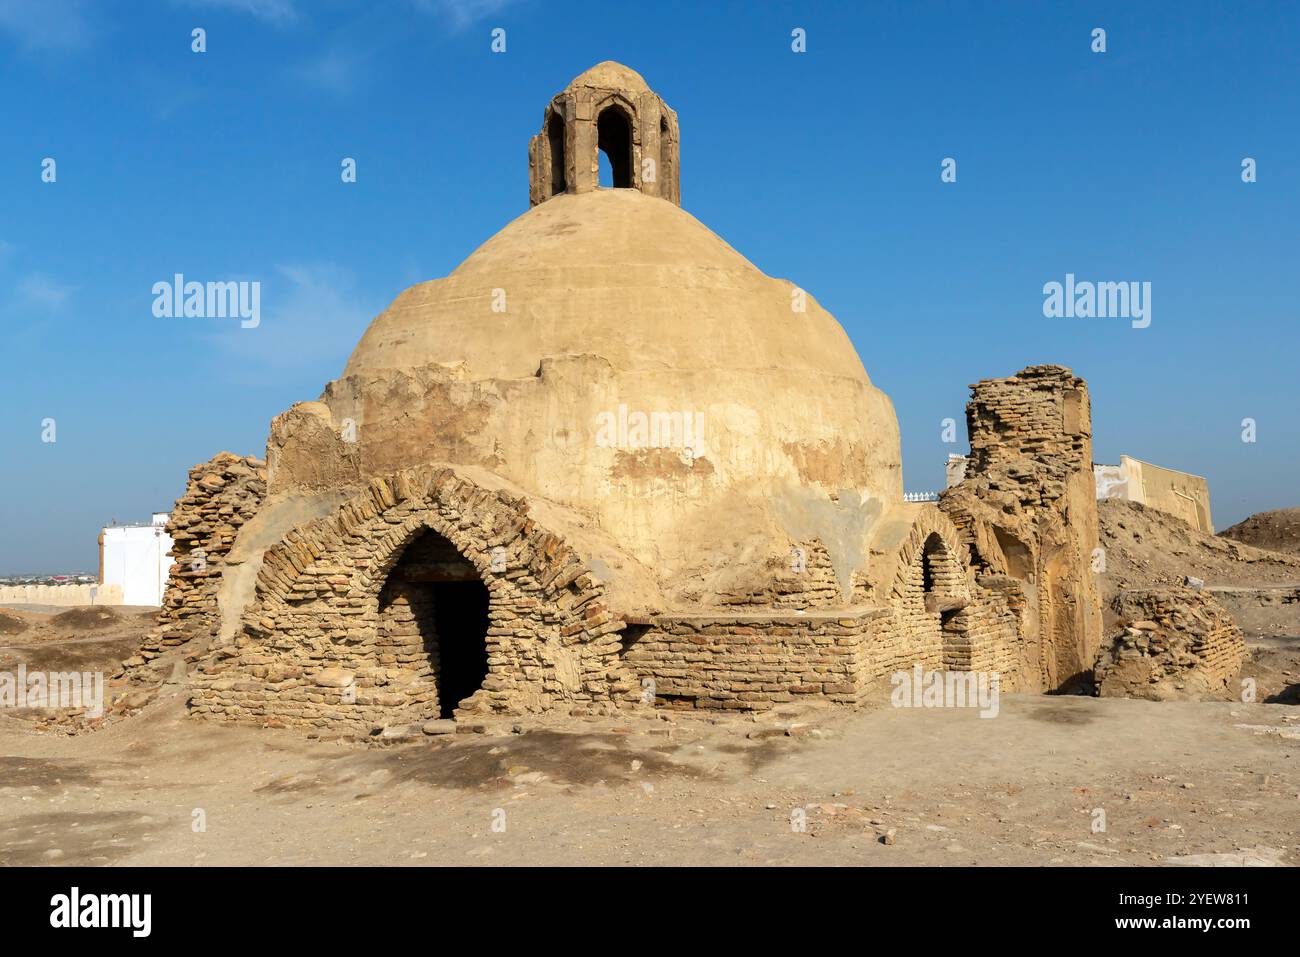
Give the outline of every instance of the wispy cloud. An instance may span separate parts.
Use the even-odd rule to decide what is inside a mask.
[[[21,279],[16,286],[17,297],[14,304],[17,308],[43,312],[47,314],[57,312],[71,295],[75,287],[64,284],[43,273],[33,273]]]
[[[238,321],[217,319],[189,320],[220,324],[211,331],[211,340],[233,380],[258,380],[267,373],[315,373],[325,382],[341,373],[350,351],[384,303],[368,302],[356,290],[349,270],[328,262],[280,265],[262,282],[261,323],[255,328],[241,329]]]
[[[413,0],[415,7],[421,11],[440,18],[452,32],[461,32],[488,18],[501,13],[509,7],[515,5],[516,0]]]
[[[298,82],[312,89],[341,97],[348,97],[354,93],[363,80],[362,57],[354,52],[327,51],[295,67],[290,73]]]
[[[78,51],[91,43],[94,31],[86,13],[87,4],[83,0],[0,0],[0,32],[9,35],[25,53],[62,53]]]
[[[6,278],[0,286],[6,293],[0,296],[0,325],[5,329],[9,348],[15,349],[20,341],[29,341],[53,334],[57,335],[65,316],[65,308],[77,289],[43,272],[30,272],[13,279]],[[9,252],[16,248],[0,242],[0,266],[5,265]]]
[[[186,6],[238,13],[248,14],[269,23],[285,24],[299,20],[299,12],[293,0],[181,0]]]

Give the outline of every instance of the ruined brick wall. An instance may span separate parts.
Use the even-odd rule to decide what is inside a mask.
[[[828,551],[820,540],[813,540],[792,545],[786,556],[770,559],[761,574],[761,581],[739,585],[724,586],[720,588],[718,603],[725,606],[802,609],[835,607],[844,603],[839,582]]]
[[[1010,378],[984,380],[972,386],[972,397],[966,409],[971,451],[967,466],[967,476],[1003,471],[1017,481],[1013,489],[1023,505],[1046,504],[1060,499],[1071,476],[1082,469],[1092,478],[1090,410],[1086,384],[1063,366],[1045,365],[1028,367]]]
[[[635,700],[635,682],[618,657],[623,621],[615,619],[606,603],[605,587],[560,536],[534,522],[524,499],[480,487],[450,469],[416,468],[376,480],[328,517],[298,526],[266,554],[258,576],[256,594],[234,644],[217,648],[200,666],[191,706],[194,714],[229,719],[368,731],[376,727],[430,718],[437,687],[437,662],[426,646],[434,637],[398,583],[386,593],[391,573],[411,543],[431,531],[450,543],[487,589],[486,678],[459,711],[520,713],[560,706],[600,709]]]
[[[942,511],[931,505],[912,505],[872,547],[874,556],[856,593],[861,600],[884,607],[889,614],[873,623],[873,636],[862,657],[861,683],[868,683],[919,664],[927,670],[998,671],[1003,689],[1014,690],[1023,685],[1024,643],[1013,597],[1000,588],[988,588],[970,568],[960,532]]]
[[[979,600],[956,613],[956,631],[945,638],[936,614],[921,627],[916,616],[886,608],[819,610],[796,615],[773,612],[722,612],[711,615],[659,616],[628,644],[623,660],[634,671],[643,690],[651,692],[657,705],[676,708],[760,711],[803,698],[820,697],[843,704],[859,704],[873,687],[886,688],[891,675],[920,663],[924,669],[999,672],[1004,690],[1014,690],[1016,679],[1014,616],[998,601]]]
[[[915,509],[899,541],[889,541],[894,553],[881,556],[869,573],[888,580],[861,590],[872,605],[834,609],[815,608],[794,612],[752,609],[656,616],[641,634],[629,634],[624,659],[661,705],[683,708],[718,708],[757,711],[812,695],[847,704],[860,703],[874,688],[887,688],[890,676],[919,664],[927,671],[948,670],[998,672],[1005,691],[1018,688],[1023,651],[1016,613],[1001,592],[975,585],[958,549],[956,531],[936,508]]]
[[[805,696],[820,696],[844,703],[857,703],[860,691],[857,657],[867,641],[871,621],[880,611],[815,612],[802,615],[773,613],[660,616],[627,649],[623,660],[634,670],[643,688],[653,692],[657,704],[679,708],[761,710]]]
[[[872,681],[919,664],[927,670],[942,670],[999,672],[1004,690],[1015,690],[1019,681],[1020,662],[1018,621],[1001,596],[971,584],[967,572],[948,543],[933,532],[903,556],[907,559],[892,587],[889,616],[875,623],[873,638],[864,655],[863,681]]]
[[[1018,650],[1019,640],[1016,618],[999,598],[986,596],[957,612],[943,622],[943,670],[999,673],[1004,691],[1019,690],[1021,666]]]
[[[770,590],[743,596],[750,602],[768,598],[768,605],[657,615],[630,629],[582,558],[559,535],[535,522],[524,498],[477,485],[455,469],[420,467],[377,479],[332,514],[297,526],[265,554],[234,642],[212,648],[200,663],[190,706],[194,714],[224,719],[369,732],[378,727],[417,722],[448,713],[443,678],[445,640],[424,582],[471,580],[486,589],[485,676],[472,695],[456,702],[456,713],[524,713],[556,708],[603,710],[636,705],[646,682],[661,706],[757,710],[811,696],[853,705],[895,672],[912,668],[998,671],[1006,690],[1014,689],[1024,656],[1014,591],[976,585],[955,528],[933,505],[909,509],[890,557],[871,572],[881,583],[861,582],[862,606],[826,608],[843,600],[826,552],[816,540],[807,544],[802,565],[769,578]]]
[[[937,507],[915,504],[894,514],[871,545],[872,557],[856,578],[852,605],[846,605],[831,564],[819,542],[807,542],[799,569],[774,569],[767,589],[746,593],[744,605],[656,615],[625,632],[623,660],[661,707],[757,711],[810,697],[857,705],[876,690],[888,690],[890,676],[918,664],[928,671],[948,670],[998,672],[1003,690],[1019,690],[1025,653],[1015,601],[1020,591],[980,585],[965,560],[958,531]]]
[[[255,515],[266,492],[266,466],[261,459],[222,452],[190,470],[186,490],[172,510],[166,529],[173,541],[171,555],[173,559],[157,621],[137,655],[125,663],[128,669],[141,668],[171,649],[201,638],[200,645],[216,636],[220,623],[216,599],[227,557],[241,527]]]
[[[1209,593],[1179,586],[1121,591],[1111,602],[1119,621],[1118,630],[1099,655],[1094,675],[1099,695],[1111,697],[1134,697],[1161,700],[1176,698],[1233,698],[1238,693],[1237,683],[1246,651],[1242,633],[1231,616]]]
[[[984,380],[974,385],[966,413],[971,449],[965,480],[942,494],[940,506],[957,527],[978,575],[1018,579],[1024,584],[1025,605],[1018,617],[1023,638],[1027,687],[1056,690],[1086,679],[1101,638],[1100,598],[1092,567],[1094,550],[1098,547],[1098,526],[1092,465],[1090,407],[1086,383],[1063,366],[1030,366],[1011,378]]]

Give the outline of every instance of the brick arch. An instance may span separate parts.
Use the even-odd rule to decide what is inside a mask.
[[[946,589],[956,596],[968,599],[972,596],[972,573],[962,557],[964,553],[960,546],[961,538],[956,526],[938,508],[926,507],[920,510],[898,548],[895,563],[895,574],[891,589],[893,597],[900,597],[905,591],[913,569],[924,560],[927,553],[938,556],[938,560],[951,576]]]
[[[407,469],[375,480],[328,516],[297,526],[266,553],[236,646],[221,652],[195,697],[195,708],[233,717],[279,718],[287,723],[373,725],[428,718],[429,690],[416,667],[404,675],[399,662],[416,657],[409,648],[385,650],[379,630],[381,590],[406,547],[427,529],[445,537],[476,570],[489,591],[488,676],[471,700],[472,710],[514,713],[543,710],[562,704],[609,708],[634,697],[634,680],[618,657],[620,622],[606,606],[604,586],[561,535],[536,523],[524,498],[478,484],[452,469]],[[506,561],[493,570],[493,552],[499,548]]]
[[[895,573],[890,592],[890,603],[905,625],[910,658],[927,667],[969,671],[971,633],[974,611],[972,577],[957,544],[960,540],[957,529],[938,508],[927,506],[918,511],[896,551]]]
[[[610,91],[593,100],[591,106],[591,117],[596,117],[607,108],[611,106],[619,106],[624,110],[631,121],[635,124],[639,115],[638,105],[622,93],[615,91]]]
[[[390,526],[390,530],[375,542],[375,550],[365,567],[357,569],[353,576],[352,589],[354,594],[363,594],[376,600],[388,576],[404,554],[408,546],[426,531],[432,531],[446,538],[468,562],[472,563],[485,585],[489,585],[497,575],[492,571],[491,550],[485,554],[468,534],[443,518],[436,509],[429,508],[411,512],[410,516],[399,525]]]
[[[946,598],[969,598],[969,585],[963,568],[950,547],[938,532],[932,532],[923,542],[919,558],[926,580],[925,593]]]

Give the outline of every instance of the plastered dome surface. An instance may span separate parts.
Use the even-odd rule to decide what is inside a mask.
[[[629,556],[653,572],[670,604],[713,605],[739,594],[758,594],[801,545],[824,546],[844,600],[849,600],[881,521],[902,499],[898,424],[890,400],[872,385],[850,340],[834,318],[789,282],[768,277],[675,203],[632,188],[558,193],[510,223],[447,277],[407,288],[366,330],[340,379],[330,384],[319,402],[301,404],[275,421],[268,452],[271,491],[345,488],[398,469],[432,462],[489,470],[527,493],[584,516]]]
[[[655,202],[637,191],[609,189],[575,195],[561,195],[517,218],[485,243],[445,279],[422,283],[405,290],[367,329],[346,367],[345,376],[436,363],[466,363],[477,377],[520,378],[535,374],[542,357],[586,353],[602,356],[622,372],[676,371],[805,372],[871,384],[859,357],[838,322],[808,297],[805,313],[792,308],[793,283],[767,277],[689,213],[668,202]],[[504,311],[493,312],[493,293],[497,288],[504,293]]]

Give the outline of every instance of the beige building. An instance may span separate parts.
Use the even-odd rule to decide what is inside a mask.
[[[837,321],[797,284],[766,275],[680,205],[678,118],[632,69],[606,61],[581,74],[548,101],[529,152],[529,207],[446,276],[407,288],[367,326],[340,376],[272,421],[265,461],[224,454],[195,469],[172,517],[177,558],[158,627],[130,667],[166,678],[174,648],[195,664],[192,712],[221,719],[360,730],[481,713],[590,712],[629,707],[759,710],[813,696],[854,705],[906,668],[999,674],[1002,691],[1060,689],[1091,668],[1100,636],[1100,606],[1086,561],[1097,542],[1087,386],[1061,366],[1038,366],[975,385],[967,416],[973,451],[966,483],[938,503],[904,501],[898,419]],[[598,187],[598,154],[610,161],[614,188]]]
[[[1094,465],[1098,499],[1118,498],[1136,502],[1179,517],[1195,528],[1208,534],[1214,533],[1211,516],[1208,486],[1205,477],[1157,466],[1122,454],[1119,465]]]

